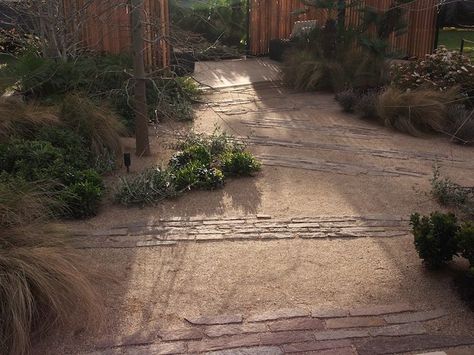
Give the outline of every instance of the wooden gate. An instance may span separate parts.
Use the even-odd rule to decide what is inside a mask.
[[[250,50],[253,55],[263,55],[268,54],[270,40],[289,38],[295,21],[304,20],[317,20],[319,25],[323,26],[329,16],[328,11],[311,8],[305,14],[295,15],[295,11],[305,8],[301,0],[250,0],[250,22],[249,26],[250,44]],[[435,42],[437,13],[437,0],[415,0],[408,5],[404,5],[408,11],[407,20],[408,26],[406,34],[397,37],[393,35],[390,41],[393,49],[410,57],[421,57],[433,51]],[[383,10],[390,8],[393,0],[365,0],[357,7],[351,7],[346,12],[346,26],[354,26],[360,24],[360,7],[367,5]]]

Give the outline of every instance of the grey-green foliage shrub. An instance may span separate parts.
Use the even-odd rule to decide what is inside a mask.
[[[458,251],[458,247],[456,237],[459,228],[457,222],[457,217],[453,214],[444,214],[437,212],[433,212],[429,217],[425,216],[422,217],[416,213],[411,216],[411,223],[415,246],[418,253],[426,266],[431,269],[437,269],[447,262],[452,260]]]
[[[474,216],[474,189],[464,187],[452,181],[450,178],[442,177],[440,172],[439,167],[435,166],[433,170],[433,176],[431,180],[431,193],[436,200],[442,205],[448,207],[453,207],[461,211],[469,216]]]
[[[226,176],[234,176],[251,175],[260,169],[260,163],[249,153],[245,151],[245,145],[231,136],[216,132],[212,135],[190,134],[176,144],[176,148],[180,150],[174,154],[170,160],[167,168],[147,170],[135,176],[122,178],[117,188],[116,199],[119,203],[126,205],[140,205],[153,204],[166,198],[171,197],[188,190],[197,189],[214,190],[224,185]]]
[[[115,197],[118,202],[124,205],[150,205],[167,198],[173,197],[178,194],[169,170],[160,168],[151,168],[145,170],[139,174],[129,176],[121,178]]]

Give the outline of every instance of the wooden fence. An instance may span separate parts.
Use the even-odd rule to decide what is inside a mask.
[[[289,38],[295,21],[304,20],[316,20],[322,26],[331,15],[325,10],[309,8],[305,14],[294,15],[295,10],[306,9],[300,0],[250,0],[250,50],[253,55],[261,55],[268,54],[270,40]],[[408,11],[407,18],[408,27],[406,34],[397,37],[393,35],[390,40],[392,49],[410,57],[421,57],[433,51],[434,47],[436,31],[437,11],[436,5],[439,0],[414,0],[411,4],[405,5]],[[359,10],[361,6],[368,5],[383,11],[391,7],[392,0],[364,0],[359,7],[351,7],[346,10],[346,26],[356,26],[360,24],[361,16]]]
[[[64,0],[65,11],[75,14],[77,23],[72,23],[76,28],[71,29],[71,33],[77,30],[80,46],[90,51],[114,54],[131,52],[131,23],[129,2],[125,0]],[[170,62],[170,47],[167,40],[169,36],[169,17],[168,0],[144,0],[145,41],[144,56],[145,64],[148,70],[153,70],[169,66]]]

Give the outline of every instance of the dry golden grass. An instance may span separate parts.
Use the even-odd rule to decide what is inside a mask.
[[[0,98],[0,141],[4,141],[13,136],[29,136],[37,129],[43,126],[55,125],[59,124],[59,119],[53,109],[30,104],[26,104],[16,99]]]
[[[77,94],[72,94],[65,97],[61,111],[61,120],[70,128],[80,135],[87,139],[93,153],[97,156],[101,156],[107,152],[115,154],[117,157],[121,155],[123,149],[120,137],[126,134],[126,129],[120,121],[115,113],[106,107],[99,107],[94,102],[87,98]]]
[[[50,191],[54,191],[54,184],[49,182],[27,182],[19,178],[15,178],[0,174],[0,227],[23,226],[37,222],[44,221],[52,216],[51,206],[59,211],[62,208],[59,202]]]
[[[423,133],[438,132],[444,132],[447,122],[447,117],[448,103],[454,101],[457,95],[457,90],[452,90],[447,92],[443,92],[430,89],[422,89],[410,91],[403,91],[390,87],[380,96],[377,110],[378,114],[385,125],[406,133],[417,136]]]
[[[75,325],[90,327],[98,324],[101,317],[102,303],[92,281],[97,277],[86,261],[81,259],[77,252],[68,245],[68,236],[62,231],[44,224],[52,214],[49,209],[51,197],[45,184],[40,183],[34,184],[1,176],[0,183],[0,353],[9,355],[28,354],[32,335],[42,335],[53,327],[71,322]]]
[[[75,251],[62,246],[58,247],[16,247],[0,247],[0,341],[2,353],[15,355],[29,353],[31,334],[42,335],[49,330],[60,325],[66,325],[72,322],[76,325],[83,325],[89,327],[98,324],[102,310],[100,299],[93,285],[90,281],[90,273],[84,262],[76,255]],[[3,240],[0,236],[0,245]],[[5,230],[2,234],[9,232]]]

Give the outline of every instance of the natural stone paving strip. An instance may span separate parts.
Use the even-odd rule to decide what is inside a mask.
[[[295,120],[275,118],[259,119],[250,120],[241,122],[242,124],[250,127],[259,129],[266,128],[298,130],[310,131],[314,131],[326,136],[341,137],[355,139],[365,139],[363,140],[372,139],[382,139],[390,137],[386,134],[382,133],[379,129],[351,126],[334,125],[328,126],[307,122],[305,123],[302,119]]]
[[[457,163],[466,163],[465,161],[453,158],[447,155],[426,152],[404,151],[393,149],[379,149],[364,147],[360,147],[340,144],[294,141],[289,141],[276,139],[264,136],[254,136],[247,138],[242,136],[241,139],[253,145],[273,147],[276,146],[285,148],[300,149],[315,149],[333,151],[338,151],[369,155],[380,158],[393,159],[408,161],[416,160],[425,161],[432,163],[436,162]],[[464,164],[462,168],[467,168]]]
[[[421,178],[429,175],[424,172],[415,171],[407,168],[401,167],[384,168],[373,165],[361,164],[354,164],[339,162],[335,162],[317,159],[288,157],[277,155],[272,155],[262,154],[264,155],[257,155],[264,165],[271,166],[275,166],[308,170],[355,176],[363,175],[393,177],[399,177],[404,176]]]
[[[262,241],[290,239],[365,238],[363,237],[382,238],[399,237],[407,235],[409,231],[409,224],[407,219],[385,216],[351,216],[329,217],[305,217],[281,219],[262,215],[243,217],[211,218],[207,219],[199,218],[174,218],[160,220],[152,223],[140,222],[115,227],[110,229],[91,232],[85,231],[78,231],[74,233],[73,239],[77,248],[123,248],[171,246],[181,243],[200,242],[239,241]]]
[[[474,337],[434,335],[428,334],[423,322],[445,316],[446,312],[439,310],[417,311],[407,303],[379,306],[369,306],[353,310],[329,309],[284,309],[247,316],[237,315],[195,316],[186,318],[181,329],[162,329],[157,332],[107,339],[97,345],[97,354],[175,354],[204,353],[217,355],[222,354],[282,354],[301,353],[342,355],[349,354],[372,355],[402,353],[443,349],[460,346],[474,346]],[[398,317],[400,324],[389,324],[392,317]]]

